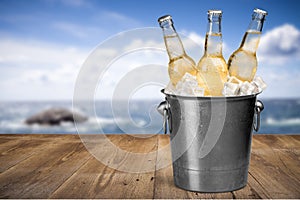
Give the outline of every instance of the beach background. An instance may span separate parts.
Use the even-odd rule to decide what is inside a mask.
[[[93,50],[103,42],[125,31],[150,27],[158,27],[157,18],[166,14],[172,14],[177,32],[193,40],[197,45],[193,45],[183,40],[187,53],[197,62],[202,55],[207,21],[207,9],[223,9],[222,27],[223,39],[223,53],[226,60],[234,50],[238,48],[244,33],[250,21],[253,9],[257,7],[268,11],[257,55],[259,63],[257,75],[261,76],[267,84],[267,89],[258,97],[263,101],[265,108],[261,116],[261,128],[257,134],[300,134],[300,25],[298,8],[300,3],[296,0],[281,0],[273,1],[250,0],[252,1],[239,0],[219,1],[215,0],[191,1],[138,1],[55,0],[34,0],[30,1],[2,0],[0,5],[0,133],[41,133],[58,134],[84,133],[162,133],[162,116],[155,111],[157,106],[164,98],[160,91],[168,80],[167,70],[163,70],[164,84],[149,84],[139,88],[131,95],[130,99],[120,99],[120,105],[128,105],[124,107],[114,104],[121,113],[127,113],[131,117],[121,117],[127,114],[115,115],[112,109],[113,92],[119,81],[132,71],[148,64],[154,64],[167,67],[168,58],[164,48],[162,35],[155,41],[137,39],[127,46],[139,48],[155,42],[161,48],[161,52],[150,52],[134,53],[111,64],[110,68],[100,81],[94,97],[94,106],[90,109],[72,105],[75,84],[83,64]],[[86,122],[75,125],[68,121],[56,126],[27,125],[23,122],[29,117],[39,112],[51,108],[65,108],[81,113],[89,118]],[[101,55],[112,55],[118,48],[118,43],[114,48],[105,50]]]
[[[159,101],[142,101],[136,101],[130,102],[131,107],[120,109],[124,112],[129,112],[131,117],[132,118],[118,118],[112,111],[110,101],[101,101],[95,102],[96,116],[93,110],[86,110],[84,108],[75,108],[76,112],[83,113],[89,118],[86,122],[78,123],[77,127],[71,122],[65,122],[58,126],[25,125],[24,121],[27,117],[46,109],[53,108],[67,108],[72,109],[72,103],[65,101],[31,102],[30,101],[18,102],[2,102],[0,105],[1,112],[0,117],[0,124],[1,128],[0,133],[39,133],[64,134],[77,133],[77,128],[81,134],[95,133],[100,133],[102,128],[102,132],[111,134],[118,133],[162,133],[162,117],[156,110]],[[261,115],[261,127],[258,134],[300,134],[300,99],[265,99],[263,101],[265,108]],[[125,126],[125,129],[121,128]]]

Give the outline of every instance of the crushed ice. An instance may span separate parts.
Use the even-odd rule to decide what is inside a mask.
[[[233,76],[230,76],[225,84],[222,93],[225,96],[239,96],[255,94],[259,93],[266,89],[267,85],[266,84],[261,77],[257,76],[254,78],[252,82],[244,81],[246,82],[244,82]],[[177,84],[176,87],[170,82],[169,83],[166,87],[165,90],[166,93],[171,94],[183,96],[196,96],[200,97],[204,96],[204,88],[200,87],[199,87],[196,76],[194,76],[188,73],[187,72]]]

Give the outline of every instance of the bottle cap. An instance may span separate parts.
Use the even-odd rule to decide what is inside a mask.
[[[222,14],[222,10],[208,10],[207,14],[216,15],[218,15]]]
[[[165,16],[160,16],[162,17],[158,18],[158,22],[160,23],[168,20],[172,20],[172,16],[170,15],[163,15]]]
[[[263,15],[267,15],[268,14],[267,11],[261,9],[255,8],[253,12],[255,12]]]
[[[209,10],[207,11],[208,17],[209,22],[217,22],[221,20],[222,16],[222,10]]]

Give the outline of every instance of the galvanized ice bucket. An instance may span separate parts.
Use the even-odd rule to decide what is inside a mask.
[[[256,99],[257,94],[253,95],[233,97],[186,97],[167,94],[162,90],[166,97],[166,101],[162,102],[158,107],[158,111],[164,116],[164,121],[163,125],[166,134],[168,123],[170,134],[174,182],[177,187],[187,190],[202,192],[221,192],[237,190],[244,187],[247,183],[248,170],[250,157],[252,133],[252,129],[258,131],[260,123],[260,113],[263,109],[263,103]]]

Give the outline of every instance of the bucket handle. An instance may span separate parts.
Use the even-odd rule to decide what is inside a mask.
[[[170,108],[169,110],[170,106],[170,104],[166,101],[162,101],[164,102],[161,102],[157,108],[157,110],[162,116],[163,114],[163,126],[164,134],[167,134],[167,124],[169,124],[169,128],[170,134],[172,130],[171,129],[172,125],[171,127],[171,121]]]
[[[157,108],[158,112],[162,115],[163,115],[163,126],[164,134],[167,134],[167,124],[169,124],[169,129],[170,133],[172,132],[170,108],[170,104],[166,101],[162,101]],[[255,104],[255,110],[256,118],[254,122],[253,127],[256,132],[258,132],[260,128],[260,113],[263,111],[264,107],[264,106],[261,100],[257,100]]]
[[[258,132],[260,128],[260,113],[263,111],[264,107],[264,106],[261,100],[257,100],[255,104],[255,110],[256,118],[254,122],[253,127],[256,132]]]

